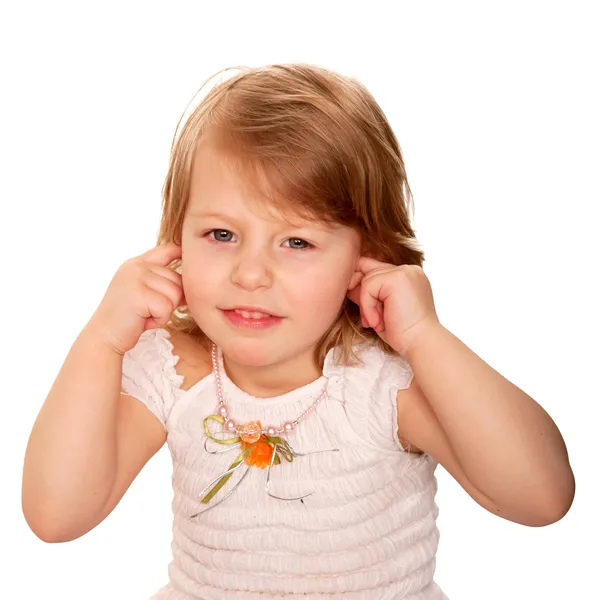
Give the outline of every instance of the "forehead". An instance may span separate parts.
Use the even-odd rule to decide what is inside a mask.
[[[277,195],[264,172],[255,166],[253,168],[230,155],[205,143],[199,145],[192,164],[190,188],[187,212],[189,216],[196,217],[210,213],[234,216],[240,219],[252,216],[277,224],[284,223],[301,227],[316,226],[329,230],[337,229],[337,224],[328,223],[309,214],[299,206]]]

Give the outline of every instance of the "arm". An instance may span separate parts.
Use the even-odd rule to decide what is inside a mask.
[[[94,527],[110,513],[143,466],[164,443],[166,435],[162,425],[138,400],[120,394],[123,355],[102,341],[102,337],[90,321],[82,331],[74,343],[43,405],[32,429],[25,455],[22,488],[22,510],[31,530],[41,539],[50,542],[67,541],[79,537]]]
[[[476,501],[495,514],[516,522],[533,526],[547,525],[560,519],[568,512],[574,496],[575,483],[564,441],[554,422],[538,403],[488,365],[450,332],[438,323],[426,323],[405,355],[417,380],[409,388],[398,393],[398,423],[401,434],[444,466]]]

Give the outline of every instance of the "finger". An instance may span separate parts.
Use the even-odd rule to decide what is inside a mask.
[[[367,329],[369,326],[366,320],[361,307],[361,286],[359,285],[355,287],[347,292],[347,297],[355,304],[359,307],[360,311],[360,315],[362,326]]]
[[[372,258],[365,256],[361,256],[357,263],[356,270],[361,272],[365,275],[378,268],[383,268],[390,267],[389,263],[382,262]]]
[[[146,309],[143,315],[145,318],[149,318],[160,327],[165,325],[169,320],[176,306],[174,308],[168,296],[151,290],[146,297]]]
[[[165,266],[165,267],[175,260],[181,257],[181,246],[176,244],[173,242],[168,242],[156,246],[145,252],[138,257],[142,261]]]
[[[378,301],[377,306],[378,322],[376,326],[374,327],[375,331],[379,332],[384,331],[385,327],[385,324],[383,316],[383,310],[384,306],[382,301]]]
[[[155,273],[160,276],[168,279],[181,286],[182,284],[182,279],[181,275],[177,272],[170,268],[159,265],[152,265],[147,268],[148,270]]]
[[[144,284],[150,289],[166,297],[173,305],[173,310],[179,306],[182,306],[183,290],[181,283],[174,282],[151,271],[150,270],[144,278]]]
[[[379,322],[379,313],[377,309],[379,298],[379,285],[376,280],[361,284],[360,302],[361,312],[367,324],[367,327],[375,328]]]
[[[361,271],[355,270],[348,285],[348,290],[352,290],[356,288],[360,283],[364,277],[364,275]]]

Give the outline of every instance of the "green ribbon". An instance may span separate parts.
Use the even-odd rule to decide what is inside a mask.
[[[293,461],[294,454],[287,441],[279,437],[273,437],[262,435],[260,439],[243,450],[210,490],[205,494],[200,503],[207,504],[227,482],[233,474],[232,469],[240,465],[254,449],[260,440],[267,443],[272,447],[275,454],[273,464],[277,465],[281,464],[280,454],[289,462]],[[240,435],[229,439],[220,439],[215,437],[210,430],[208,425],[209,420],[213,420],[222,425],[226,422],[223,416],[217,415],[208,415],[204,421],[204,429],[208,438],[219,444],[230,445],[242,442]]]

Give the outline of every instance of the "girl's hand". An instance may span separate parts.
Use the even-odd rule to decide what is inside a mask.
[[[141,334],[146,330],[163,326],[168,322],[174,310],[186,303],[181,280],[181,275],[167,266],[174,260],[181,257],[181,247],[173,243],[167,243],[153,248],[139,256],[129,259],[122,264],[114,276],[100,304],[90,320],[90,324],[108,344],[114,348],[118,353],[123,354],[135,346]]]
[[[421,267],[414,265],[404,265],[398,266],[382,262],[364,256],[359,259],[357,267],[359,277],[349,289],[348,298],[360,307],[361,316],[363,327],[372,327],[381,338],[404,357],[425,326],[439,323],[435,308],[430,282]]]

